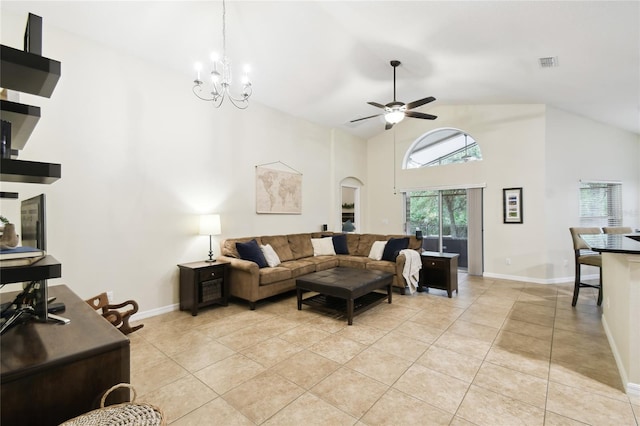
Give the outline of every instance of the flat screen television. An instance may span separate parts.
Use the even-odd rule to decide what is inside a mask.
[[[40,195],[21,201],[21,236],[22,246],[34,247],[42,250],[46,250],[46,198],[44,193]]]
[[[40,195],[21,201],[21,240],[22,246],[34,247],[46,251],[46,198],[44,193]],[[36,297],[35,314],[40,321],[48,321],[48,289],[47,280],[43,280],[38,282],[33,282],[29,284],[34,286]]]

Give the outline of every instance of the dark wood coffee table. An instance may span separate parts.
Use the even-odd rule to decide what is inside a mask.
[[[298,310],[302,309],[303,304],[319,309],[342,312],[346,312],[348,325],[352,325],[354,316],[376,305],[387,297],[388,303],[392,303],[392,287],[393,275],[380,271],[342,267],[338,267],[309,274],[301,277],[296,280]],[[302,294],[308,291],[319,293],[303,300]],[[386,294],[376,291],[386,289]]]

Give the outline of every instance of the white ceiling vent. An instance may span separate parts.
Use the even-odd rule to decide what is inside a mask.
[[[559,66],[558,59],[557,55],[556,57],[545,57],[539,58],[539,61],[541,68],[550,68]]]

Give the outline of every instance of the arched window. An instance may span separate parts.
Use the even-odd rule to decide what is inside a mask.
[[[429,132],[419,137],[412,145],[407,152],[403,164],[404,169],[418,168],[432,166],[481,160],[482,158],[480,148],[475,140],[467,133],[461,130],[453,128],[441,128]]]

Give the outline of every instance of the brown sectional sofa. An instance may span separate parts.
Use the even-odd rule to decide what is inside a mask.
[[[409,248],[419,250],[422,242],[413,236],[399,235],[355,234],[346,234],[348,250],[349,254],[315,256],[311,239],[335,235],[329,232],[312,233],[235,238],[224,240],[221,244],[221,255],[218,259],[230,262],[230,295],[249,301],[250,309],[255,309],[255,303],[263,299],[295,289],[296,278],[303,275],[339,266],[378,270],[394,274],[393,285],[404,295],[406,284],[403,275],[405,256],[400,254],[394,262],[383,260],[374,260],[368,257],[374,241],[387,241],[392,238],[409,238]],[[241,259],[236,248],[236,242],[247,242],[253,239],[260,245],[271,245],[282,263],[275,267],[259,268],[255,262]]]

